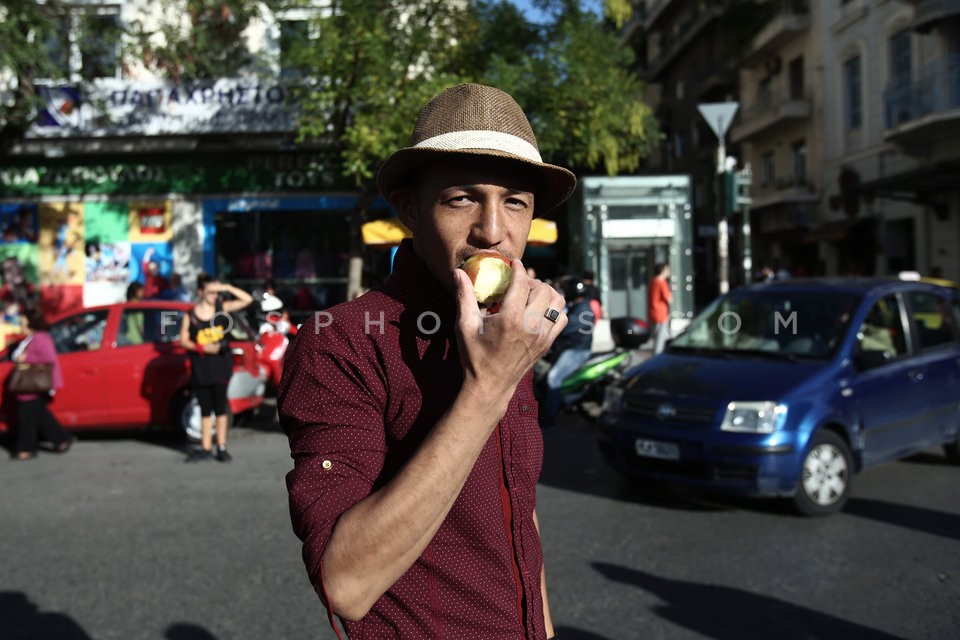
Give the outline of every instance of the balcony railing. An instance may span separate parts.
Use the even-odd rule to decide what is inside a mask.
[[[957,17],[960,13],[960,0],[919,0],[919,2],[913,0],[916,6],[913,28],[921,33],[927,33],[937,24]]]
[[[754,211],[777,205],[816,202],[819,198],[817,186],[804,176],[794,176],[789,178],[777,180],[773,182],[758,182],[753,189],[753,202],[751,206]]]
[[[887,129],[895,128],[930,115],[960,109],[960,54],[955,54],[948,57],[932,61],[923,71],[918,79],[907,81],[894,81],[885,91],[885,123]]]
[[[811,106],[809,100],[804,96],[795,96],[778,91],[760,92],[754,103],[744,108],[738,116],[738,123],[734,127],[730,134],[732,141],[740,141],[757,134],[783,121],[808,118],[811,113]]]
[[[723,12],[723,0],[708,0],[702,4],[697,5],[695,9],[678,20],[669,31],[660,31],[656,40],[660,46],[649,47],[648,73],[650,78],[656,78],[676,56],[682,52],[687,51],[690,44],[707,24],[721,16]]]
[[[763,10],[770,16],[766,24],[753,39],[750,46],[745,55],[743,62],[749,66],[762,61],[764,56],[774,51],[799,33],[805,32],[810,29],[810,12],[808,0],[779,0],[766,5]]]

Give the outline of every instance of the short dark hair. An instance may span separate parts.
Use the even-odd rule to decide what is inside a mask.
[[[134,281],[129,284],[126,291],[126,300],[128,301],[132,300],[138,292],[142,293],[144,286],[138,282]]]
[[[45,331],[49,329],[49,324],[38,306],[24,308],[23,312],[28,328],[34,331]]]
[[[205,272],[200,272],[197,278],[197,290],[202,291],[206,286],[212,282],[216,281],[215,277]]]
[[[582,275],[582,279],[585,280],[591,280],[591,281],[595,279],[595,273],[591,270],[585,270]]]
[[[653,270],[655,276],[660,276],[668,266],[666,263],[655,263]]]

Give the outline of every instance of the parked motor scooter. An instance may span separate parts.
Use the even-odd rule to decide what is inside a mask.
[[[563,398],[563,409],[574,410],[586,417],[592,419],[599,415],[599,411],[607,385],[621,377],[636,361],[636,350],[649,339],[649,330],[646,322],[638,318],[628,316],[610,319],[611,336],[615,346],[613,350],[594,354],[581,366],[562,380],[561,391]],[[534,370],[534,389],[539,400],[545,397],[547,374],[559,355],[552,349],[546,356],[536,363]]]
[[[284,302],[278,297],[269,293],[264,293],[255,314],[258,325],[258,344],[260,359],[268,371],[268,387],[275,390],[279,383],[282,372],[283,358],[290,341],[289,337],[297,332],[296,326],[291,323],[284,309]]]

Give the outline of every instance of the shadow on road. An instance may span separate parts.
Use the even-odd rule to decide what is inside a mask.
[[[275,397],[265,397],[262,405],[255,410],[243,414],[237,418],[236,425],[248,429],[264,432],[274,432],[278,433],[282,432],[279,422]]]
[[[706,637],[718,640],[742,640],[746,638],[761,638],[839,640],[854,638],[861,640],[900,640],[896,636],[778,599],[734,588],[668,579],[621,566],[604,563],[593,563],[594,568],[608,579],[635,586],[658,597],[664,603],[655,607],[654,611],[663,618]]]
[[[869,519],[951,539],[960,540],[960,515],[919,507],[864,498],[851,498],[843,510],[847,514]]]
[[[590,632],[574,628],[562,626],[555,627],[556,636],[565,640],[612,640],[612,639]]]
[[[165,631],[164,637],[168,640],[217,640],[216,636],[203,627],[190,623],[176,623],[169,626]]]
[[[699,512],[750,510],[778,513],[790,513],[782,501],[749,499],[730,496],[648,480],[627,479],[610,469],[603,460],[597,448],[595,426],[578,417],[565,415],[560,426],[544,431],[544,457],[540,484],[560,489],[666,509]]]
[[[22,592],[0,591],[0,621],[2,621],[2,635],[5,640],[90,640],[90,636],[70,617],[64,613],[43,612]]]
[[[925,451],[905,458],[899,461],[905,463],[932,465],[953,466],[953,463],[949,461],[945,455],[939,455],[929,451]]]

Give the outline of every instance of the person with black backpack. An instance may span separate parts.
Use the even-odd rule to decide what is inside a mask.
[[[217,447],[216,459],[227,463],[232,457],[226,449],[228,418],[227,387],[233,372],[233,361],[229,345],[229,335],[234,321],[231,314],[248,306],[254,299],[249,293],[232,285],[221,283],[209,274],[201,273],[197,280],[198,303],[183,317],[180,334],[180,343],[190,354],[192,387],[201,409],[201,448],[192,452],[187,458],[188,462],[210,460],[214,458],[211,413],[215,414]],[[228,293],[234,298],[225,301],[221,299],[221,293]]]

